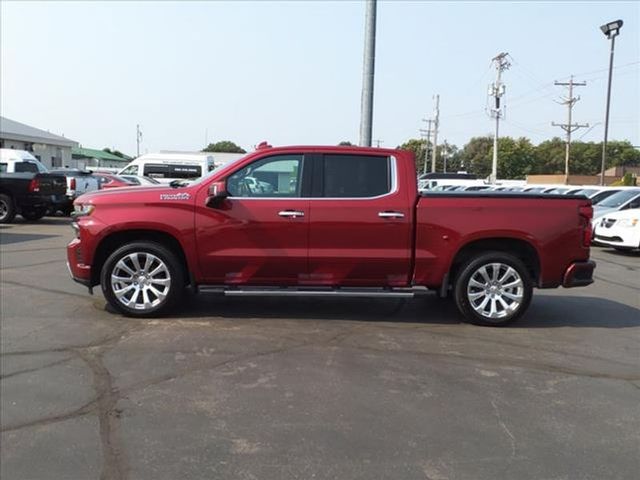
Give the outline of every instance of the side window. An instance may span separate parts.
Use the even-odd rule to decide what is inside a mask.
[[[36,164],[31,162],[25,161],[23,162],[16,162],[15,165],[15,172],[18,173],[30,172],[31,173],[38,173],[38,168]]]
[[[635,209],[640,208],[640,197],[637,197],[631,201],[628,205],[623,208],[625,209]]]
[[[131,165],[127,167],[126,167],[124,171],[121,173],[124,175],[137,175],[138,173],[138,165]]]
[[[232,197],[299,197],[301,187],[302,155],[280,155],[259,160],[232,174],[227,180],[227,189]]]
[[[363,198],[379,196],[391,192],[391,176],[390,161],[389,157],[359,155],[324,155],[323,196],[335,198]]]
[[[0,163],[0,173],[6,173],[8,170],[8,164],[6,163]]]

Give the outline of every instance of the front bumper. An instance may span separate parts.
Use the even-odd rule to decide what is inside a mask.
[[[79,239],[74,239],[67,245],[67,265],[70,276],[75,281],[89,288],[90,293],[93,286],[92,282],[91,267],[92,266],[84,264],[84,258],[81,243]]]
[[[563,279],[563,287],[568,288],[587,286],[593,283],[593,274],[596,264],[594,261],[588,260],[590,261],[572,263],[565,272]]]

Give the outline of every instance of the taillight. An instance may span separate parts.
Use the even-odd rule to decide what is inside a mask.
[[[589,247],[591,243],[593,231],[592,227],[593,209],[591,205],[584,205],[579,207],[579,214],[584,223],[583,226],[583,246]]]
[[[71,178],[70,183],[70,189],[72,190],[76,190],[76,180],[75,178]]]
[[[28,191],[31,193],[39,192],[40,190],[40,186],[39,181],[35,178],[33,178],[30,182],[29,184]]]

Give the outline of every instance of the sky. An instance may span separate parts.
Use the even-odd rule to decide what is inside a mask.
[[[89,148],[113,147],[129,154],[136,154],[136,123],[143,133],[140,153],[164,150],[201,150],[207,141],[232,140],[248,150],[265,139],[273,145],[358,143],[360,116],[365,3],[358,1],[272,1],[20,2],[0,1],[0,115],[70,138]],[[550,122],[566,122],[567,108],[555,102],[568,92],[553,81],[567,81],[571,74],[588,85],[575,88],[581,99],[574,107],[573,120],[591,125],[574,133],[574,140],[602,141],[610,44],[598,26],[621,17],[625,23],[616,41],[609,137],[640,145],[640,2],[588,1],[474,2],[378,1],[373,137],[382,147],[394,147],[419,135],[423,118],[433,117],[434,94],[440,94],[440,139],[462,147],[471,137],[493,133],[493,122],[485,113],[488,86],[496,75],[490,60],[500,52],[509,52],[512,66],[504,73],[506,117],[500,128],[501,135],[529,137],[535,144],[564,132]]]

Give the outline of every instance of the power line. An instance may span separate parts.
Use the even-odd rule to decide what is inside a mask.
[[[568,119],[566,124],[559,124],[552,121],[552,126],[557,126],[562,128],[566,133],[565,165],[565,180],[568,184],[571,137],[572,132],[584,127],[589,127],[589,124],[584,124],[572,123],[572,114],[573,106],[580,100],[580,96],[574,97],[573,94],[573,88],[576,86],[586,86],[586,82],[574,82],[572,75],[568,83],[557,81],[553,83],[557,86],[568,86],[569,90],[569,94],[568,97],[564,97],[560,103],[563,105],[567,105],[568,113]]]

